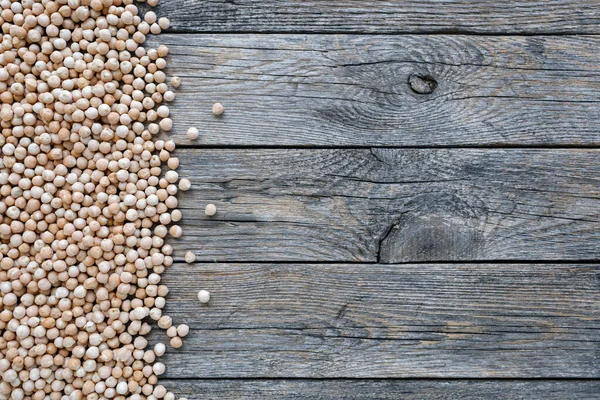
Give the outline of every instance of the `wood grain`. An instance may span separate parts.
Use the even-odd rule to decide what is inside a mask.
[[[478,400],[485,399],[508,400],[563,400],[567,399],[596,400],[600,389],[600,382],[591,380],[573,381],[556,380],[552,381],[474,380],[459,381],[453,380],[312,380],[305,379],[295,380],[232,380],[220,379],[218,380],[160,380],[166,387],[192,400],[199,399],[210,400],[263,399],[297,399],[308,400],[343,399],[402,400],[445,399]]]
[[[416,146],[490,146],[508,145],[565,146],[600,146],[600,120],[597,115],[600,96],[600,37],[492,37],[470,36],[359,36],[335,35],[161,35],[160,40],[169,46],[173,61],[169,72],[181,76],[183,83],[172,111],[176,127],[170,137],[182,144],[205,146]],[[190,125],[200,128],[200,140],[191,142],[184,136]],[[216,118],[210,113],[212,104],[218,101],[224,104],[226,111],[222,117]],[[422,78],[435,80],[432,90]]]
[[[193,189],[180,195],[184,234],[180,240],[171,241],[180,256],[190,248],[203,261],[315,261],[388,262],[496,260],[598,260],[600,256],[600,150],[471,149],[180,149],[177,154],[181,159],[180,174],[192,180]],[[213,202],[219,210],[215,217],[205,217],[204,206]]]
[[[172,24],[171,31],[182,32],[292,32],[417,33],[429,32],[443,33],[454,32],[495,34],[499,33],[544,34],[584,33],[600,33],[600,5],[594,0],[482,0],[459,0],[443,1],[439,0],[377,1],[342,0],[331,1],[319,0],[289,0],[268,2],[255,0],[169,0],[160,2],[158,12],[171,18]]]
[[[376,378],[383,377],[474,378],[497,377],[557,378],[562,377],[600,378],[599,342],[600,314],[599,267],[594,265],[520,264],[416,264],[387,265],[371,264],[175,264],[166,274],[164,281],[170,288],[166,311],[176,323],[188,323],[192,329],[182,349],[169,351],[165,357],[166,378]],[[211,301],[208,306],[198,304],[196,294],[199,289],[211,290]]]

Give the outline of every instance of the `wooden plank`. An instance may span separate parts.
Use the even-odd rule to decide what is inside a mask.
[[[322,33],[326,32],[367,33],[447,33],[451,32],[496,34],[500,33],[527,34],[600,33],[600,6],[596,0],[459,0],[443,1],[439,0],[377,1],[372,2],[352,0],[288,0],[272,2],[253,0],[226,1],[222,0],[166,0],[159,3],[158,14],[170,17],[172,22],[171,31],[180,32],[309,32]]]
[[[328,35],[160,35],[160,42],[169,45],[172,56],[171,73],[182,77],[183,83],[172,111],[176,127],[171,137],[181,144],[220,146],[395,146],[600,145],[600,121],[597,117],[600,94],[600,37],[492,37],[470,36],[364,36]],[[200,141],[189,142],[184,134],[190,126],[197,126],[201,131]],[[226,106],[225,114],[218,119],[211,114],[211,105],[218,100]],[[430,86],[419,77],[432,77],[436,83]],[[430,94],[415,93],[430,90]]]
[[[383,377],[410,378],[420,377],[439,378],[557,378],[561,377],[600,378],[600,310],[599,269],[598,265],[516,264],[412,264],[390,265],[368,264],[199,264],[175,264],[166,274],[164,281],[171,289],[165,311],[177,323],[188,323],[192,329],[182,349],[169,351],[165,357],[166,378],[379,378]],[[195,294],[200,288],[212,291],[209,306],[199,304]]]
[[[181,159],[180,174],[192,180],[193,189],[179,196],[184,215],[182,239],[172,241],[178,255],[189,249],[197,252],[200,261],[331,261],[386,262],[497,260],[599,260],[600,254],[600,151],[576,149],[547,150],[535,149],[273,149],[179,149],[178,154]],[[204,207],[209,203],[215,203],[219,211],[215,217],[204,216]]]
[[[562,400],[567,399],[596,400],[600,389],[600,382],[592,380],[572,381],[557,380],[549,381],[499,380],[370,380],[248,380],[164,380],[160,382],[173,391],[190,399],[218,400],[227,399],[300,399],[305,400],[344,399],[410,400],[441,399],[479,400],[484,399],[511,400]]]

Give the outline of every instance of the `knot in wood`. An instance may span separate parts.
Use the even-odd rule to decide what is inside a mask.
[[[437,87],[437,83],[435,79],[429,75],[422,76],[422,75],[413,74],[409,76],[409,80],[408,82],[411,88],[415,93],[422,94],[429,94],[433,92]]]

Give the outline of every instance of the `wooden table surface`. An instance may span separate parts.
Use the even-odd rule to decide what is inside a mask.
[[[172,110],[181,174],[191,179],[194,188],[180,196],[185,236],[173,243],[178,261],[164,276],[171,290],[166,310],[176,323],[188,323],[192,330],[182,349],[167,353],[165,386],[192,399],[599,399],[600,386],[600,2],[596,0],[409,0],[405,1],[309,0],[164,0],[156,12],[171,18],[172,28],[152,41],[170,46],[171,73],[184,81]],[[199,289],[212,291],[210,305],[200,305],[195,296]],[[200,140],[191,143],[184,134],[190,125],[200,128]],[[222,117],[213,117],[209,107],[219,100],[227,109]],[[207,203],[217,204],[218,215],[207,218],[202,211]],[[197,253],[198,263],[182,263],[187,249]]]

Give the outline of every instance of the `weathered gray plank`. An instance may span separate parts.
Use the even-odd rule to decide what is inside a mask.
[[[173,243],[179,254],[188,249],[196,251],[200,261],[370,261],[391,262],[472,260],[599,260],[600,253],[600,151],[569,149],[554,150],[476,149],[347,149],[310,150],[276,149],[181,149],[178,154],[181,158],[180,175],[191,178],[193,189],[179,196],[185,217],[182,222],[185,236]],[[207,202],[216,204],[219,211],[215,217],[206,217],[203,211]]]
[[[182,349],[169,351],[165,358],[168,378],[248,378],[257,377],[334,378],[428,377],[432,378],[535,377],[600,377],[600,312],[599,267],[590,265],[476,264],[327,265],[289,264],[209,264],[176,264],[166,273],[164,282],[171,288],[165,311],[178,323],[188,323],[192,329]],[[212,291],[211,303],[207,306],[198,304],[195,293],[202,288]]]
[[[184,82],[172,111],[176,126],[172,136],[178,143],[201,145],[272,146],[433,146],[532,145],[600,145],[600,120],[597,116],[600,96],[600,37],[519,37],[429,36],[266,35],[164,35],[159,40],[169,45],[173,55],[170,73],[181,76]],[[408,82],[419,92],[429,90],[418,76],[432,76],[437,85],[431,94],[417,94]],[[197,126],[202,134],[199,141],[191,142],[184,136],[189,126]],[[211,114],[211,105],[218,100],[226,106],[226,113],[218,119]]]
[[[448,381],[438,380],[161,380],[161,384],[190,399],[218,400],[227,399],[301,399],[305,400],[344,399],[377,399],[402,400],[445,399],[478,400],[485,399],[508,400],[562,400],[569,399],[588,400],[597,399],[600,391],[600,383],[594,380],[572,381],[543,381],[483,380]]]
[[[218,0],[162,0],[159,5],[159,13],[171,17],[173,31],[216,32],[299,32],[416,33],[430,32],[507,33],[549,34],[570,33],[600,33],[600,5],[594,0],[460,0],[442,1],[438,0],[380,1],[340,0],[333,1],[317,0],[289,0],[268,2],[255,0],[238,0],[234,1]]]

